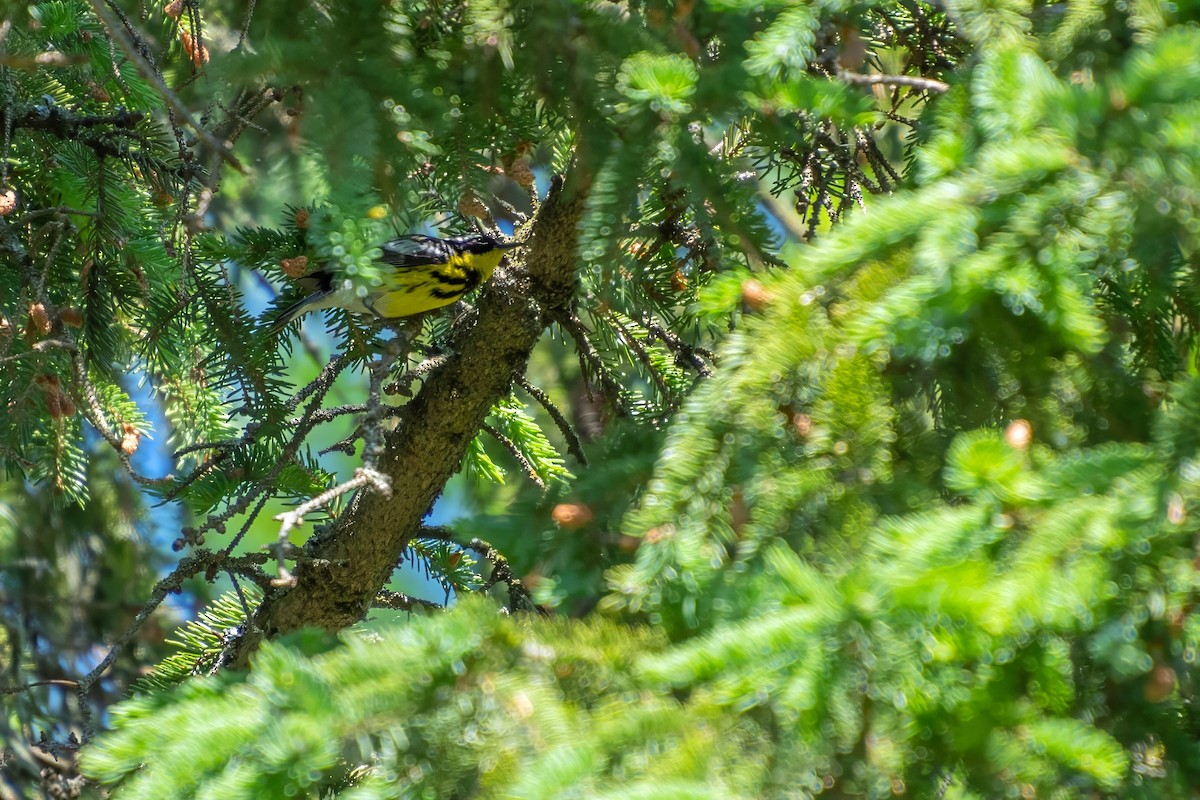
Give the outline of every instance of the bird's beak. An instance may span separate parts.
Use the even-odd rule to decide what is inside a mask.
[[[496,247],[499,249],[506,250],[515,248],[521,246],[522,242],[514,241],[508,242],[502,242],[497,244]]]

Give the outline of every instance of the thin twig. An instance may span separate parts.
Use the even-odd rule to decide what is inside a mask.
[[[509,591],[510,608],[514,611],[520,610],[529,611],[536,609],[527,590],[521,581],[514,576],[507,558],[492,545],[481,539],[474,538],[464,546],[473,550],[493,564],[492,574],[480,590],[485,592],[497,583],[501,582],[505,583]]]
[[[248,514],[246,519],[242,526],[222,551],[223,555],[227,556],[232,553],[233,549],[239,544],[247,533],[254,522],[261,513],[271,496],[270,494],[264,493],[260,498],[254,509]]]
[[[364,413],[368,411],[367,404],[346,404],[326,409],[319,409],[306,417],[294,417],[288,420],[290,425],[297,425],[305,421],[315,424],[330,422],[342,416]]]
[[[222,462],[232,454],[233,449],[223,449],[201,463],[190,473],[181,479],[177,479],[172,487],[163,496],[163,503],[175,500],[186,489],[202,477],[209,474]]]
[[[444,606],[435,602],[415,597],[398,592],[384,589],[380,591],[372,602],[372,608],[378,608],[410,612],[417,608],[432,610],[443,610]]]
[[[373,470],[377,460],[382,453],[382,438],[381,421],[386,415],[386,407],[382,404],[381,395],[384,378],[389,374],[395,362],[403,353],[402,343],[394,340],[385,346],[380,358],[370,366],[367,408],[366,416],[361,425],[364,440],[363,457],[364,466]]]
[[[69,67],[88,63],[90,57],[86,54],[79,54],[75,55],[63,53],[59,51],[44,51],[33,55],[13,54],[0,54],[0,66],[8,67],[26,70],[36,70],[46,67]]]
[[[248,626],[252,621],[253,613],[249,606],[246,596],[235,573],[227,570],[226,573],[229,577],[239,601],[247,624]]]
[[[524,375],[520,375],[517,379],[518,384],[547,411],[566,440],[568,452],[574,456],[579,463],[586,466],[588,462],[580,440],[570,423],[560,409],[553,402],[545,392],[528,381]]]
[[[614,402],[620,409],[620,401],[624,390],[622,386],[612,377],[603,361],[602,357],[589,338],[588,333],[582,322],[574,315],[561,314],[555,317],[555,321],[574,339],[581,360],[590,366],[601,383],[606,393],[610,395]]]
[[[321,390],[323,394],[348,364],[348,358],[343,355],[335,355],[329,360],[315,379],[305,386],[287,402],[286,406],[289,411],[293,410],[302,402],[316,391]]]
[[[101,215],[96,212],[73,208],[65,206],[54,207],[37,209],[24,214],[21,219],[22,222],[28,222],[39,217],[49,215],[68,216],[70,215],[97,218]]]
[[[185,446],[173,452],[172,459],[178,459],[198,451],[208,449],[229,449],[247,443],[246,437],[242,437],[238,439],[231,439],[212,442],[200,442]]]
[[[13,355],[0,358],[0,364],[2,364],[41,354],[48,350],[57,349],[72,350],[74,346],[71,342],[57,339],[50,339],[40,341],[31,346],[30,350]]]
[[[938,80],[918,76],[851,73],[847,71],[840,71],[837,75],[838,79],[854,85],[875,85],[904,86],[937,93],[943,93],[949,90],[949,84]]]
[[[37,231],[39,237],[42,231],[52,227],[54,231],[54,239],[47,251],[42,270],[38,279],[35,283],[34,289],[35,295],[39,298],[45,298],[45,289],[49,274],[53,266],[54,261],[65,237],[66,229],[64,221],[60,219],[48,223]]]
[[[331,452],[341,452],[351,456],[354,451],[354,443],[361,438],[365,438],[366,430],[365,422],[356,427],[350,435],[339,441],[318,451],[318,455],[325,455]],[[337,417],[355,413],[363,413],[367,410],[364,404],[339,406],[332,409],[323,409],[313,414],[309,419],[312,425],[330,421]],[[382,405],[379,419],[398,419],[403,417],[406,411],[404,407]],[[290,424],[298,424],[301,418],[292,419]]]
[[[465,544],[456,541],[453,531],[445,526],[425,526],[417,531],[415,538],[443,541],[474,551],[493,564],[493,573],[484,584],[480,591],[485,592],[497,583],[504,582],[509,590],[511,610],[536,610],[528,591],[520,580],[514,576],[507,558],[494,546],[483,540],[475,538]]]
[[[917,124],[917,120],[914,118],[905,117],[894,111],[885,111],[884,114],[888,119],[907,126],[911,128],[915,128]],[[884,123],[877,123],[876,129],[882,127]]]
[[[107,421],[106,414],[99,401],[98,394],[88,378],[86,368],[73,341],[69,349],[75,381],[91,415],[84,414],[88,420],[115,451],[126,471],[135,482],[143,486],[161,486],[173,482],[170,478],[153,479],[143,476],[134,469],[131,462],[130,453],[126,451],[122,438],[117,436]]]
[[[407,371],[399,378],[384,388],[388,394],[398,394],[404,396],[411,396],[411,384],[418,378],[438,368],[449,359],[446,355],[439,354],[430,356],[411,369]]]
[[[864,136],[863,139],[868,158],[876,169],[881,166],[888,175],[892,183],[897,184],[901,183],[901,177],[895,170],[885,156],[880,150],[874,136]]]
[[[716,356],[713,352],[704,348],[689,344],[676,334],[668,330],[653,320],[645,320],[641,325],[655,338],[663,342],[680,359],[684,361],[703,377],[712,377],[712,368],[703,360],[715,361]]]
[[[239,33],[238,41],[231,52],[235,52],[242,47],[248,34],[248,30],[256,7],[256,0],[248,0],[246,11],[243,18]]]
[[[638,339],[625,325],[616,313],[609,310],[606,315],[620,332],[625,342],[645,368],[662,397],[667,408],[671,408],[676,404],[674,394],[666,382],[664,377],[655,366],[649,353]]]
[[[34,681],[18,686],[4,687],[0,687],[0,695],[11,694],[19,694],[36,687],[45,686],[59,686],[77,688],[79,683],[73,680],[59,679],[47,679],[49,680]]]
[[[485,422],[481,427],[500,443],[520,465],[530,480],[540,489],[544,491],[547,487],[533,465],[515,443],[495,427]]]
[[[339,496],[364,486],[370,485],[377,491],[389,497],[391,493],[391,482],[388,476],[373,469],[362,467],[355,470],[354,476],[349,480],[330,489],[298,506],[293,510],[279,514],[274,519],[281,522],[278,538],[277,555],[279,574],[277,585],[290,585],[294,579],[284,565],[284,548],[291,530],[302,522],[305,515],[327,504]]]

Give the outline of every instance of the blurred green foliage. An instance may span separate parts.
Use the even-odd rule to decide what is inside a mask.
[[[493,544],[558,620],[502,614],[474,591],[492,568],[437,537],[415,541],[413,552],[459,600],[454,610],[264,644],[248,673],[217,669],[257,595],[228,596],[176,636],[182,647],[82,752],[83,772],[119,797],[524,797],[1091,796],[1188,797],[1200,779],[1193,702],[1200,629],[1193,617],[1198,498],[1197,238],[1200,233],[1200,29],[1192,3],[1080,3],[502,2],[177,5],[128,18],[167,83],[247,169],[241,173],[180,118],[85,2],[20,4],[5,35],[3,181],[19,205],[0,216],[0,457],[11,480],[0,488],[6,685],[82,673],[100,658],[84,652],[129,622],[108,609],[147,597],[164,545],[136,534],[146,515],[122,465],[151,432],[179,455],[162,454],[145,491],[187,514],[180,547],[273,532],[262,511],[322,493],[349,462],[325,458],[292,418],[330,398],[359,404],[383,338],[338,311],[331,316],[343,382],[298,396],[332,354],[308,332],[278,349],[248,308],[292,287],[292,258],[336,260],[351,280],[371,280],[370,250],[387,229],[463,231],[475,224],[525,225],[551,172],[585,170],[593,178],[578,236],[578,313],[547,331],[522,386],[498,403],[464,463],[457,539]],[[6,716],[5,749],[82,725],[60,696],[24,693]],[[90,702],[102,705],[163,650],[147,635]],[[416,341],[436,360],[454,324],[452,314],[424,321]],[[38,765],[24,749],[7,788],[34,797]]]

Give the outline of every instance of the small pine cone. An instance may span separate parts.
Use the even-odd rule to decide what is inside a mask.
[[[63,391],[60,379],[55,375],[43,373],[36,376],[33,381],[46,393],[46,402],[49,415],[53,419],[58,419],[69,416],[74,416],[76,412],[76,406],[68,395]]]
[[[81,313],[77,308],[67,307],[60,310],[59,317],[63,324],[76,328],[82,327],[83,323],[83,317]]]
[[[125,423],[122,427],[123,433],[120,448],[125,455],[133,455],[138,449],[142,435],[141,431],[132,425]]]
[[[813,427],[813,422],[811,416],[805,413],[798,413],[792,416],[791,423],[794,430],[797,436],[802,439],[806,439],[812,431]]]
[[[1187,514],[1187,507],[1181,495],[1177,493],[1173,493],[1169,499],[1166,518],[1168,522],[1174,525],[1180,525],[1186,520]]]
[[[111,96],[104,87],[94,82],[90,82],[89,87],[89,94],[93,100],[103,103],[107,103],[111,101]]]
[[[507,175],[519,185],[526,189],[534,188],[535,182],[535,177],[531,167],[531,162],[528,156],[520,156],[515,158],[507,170]]]
[[[0,191],[0,216],[6,216],[12,213],[17,208],[17,195],[14,189],[8,188]]]
[[[1160,664],[1152,670],[1147,677],[1144,687],[1144,698],[1151,703],[1160,703],[1169,698],[1174,692],[1177,682],[1177,677],[1175,672],[1171,667],[1164,664]]]
[[[562,503],[555,506],[551,514],[552,520],[561,527],[567,529],[578,529],[587,525],[593,518],[593,513],[587,505],[580,503]]]
[[[459,212],[465,216],[486,219],[490,218],[490,213],[487,207],[473,190],[468,189],[461,195],[458,206]]]
[[[295,212],[294,221],[297,228],[301,230],[305,230],[308,228],[310,213],[307,208],[300,208]]]
[[[771,304],[772,297],[769,291],[757,280],[750,279],[743,282],[741,287],[742,293],[742,300],[746,307],[753,311],[761,311]]]
[[[30,305],[29,314],[29,330],[31,334],[36,334],[38,337],[48,335],[52,327],[51,322],[44,305],[40,303],[36,303]]]
[[[668,523],[656,527],[646,531],[643,538],[647,544],[653,544],[673,538],[675,529],[672,524]]]
[[[288,259],[281,259],[280,266],[283,272],[291,278],[296,279],[302,277],[307,274],[308,268],[308,261],[307,256],[302,255],[297,257]]]
[[[12,333],[12,325],[8,318],[0,314],[0,339],[5,339],[11,337]]]
[[[179,36],[181,45],[185,53],[195,66],[199,67],[209,61],[209,52],[207,46],[197,42],[188,31],[181,30]]]
[[[181,17],[183,10],[183,4],[182,0],[172,0],[164,7],[163,11],[166,16],[175,19],[177,19]]]
[[[59,390],[55,389],[47,391],[46,400],[47,409],[49,416],[53,419],[58,419],[64,416],[65,413],[61,401],[64,396]]]
[[[677,292],[682,293],[687,290],[689,282],[686,274],[681,270],[677,269],[672,276],[671,283],[673,290]]]

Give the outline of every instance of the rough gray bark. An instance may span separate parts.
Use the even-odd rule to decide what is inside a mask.
[[[498,271],[473,312],[456,324],[445,363],[430,374],[408,406],[399,426],[389,435],[377,468],[392,478],[392,495],[361,490],[335,524],[305,544],[305,557],[294,569],[295,585],[275,591],[264,600],[240,649],[240,661],[264,638],[308,626],[337,630],[360,620],[392,573],[398,559],[450,477],[458,471],[467,447],[495,403],[510,392],[513,381],[523,376],[530,353],[552,318],[569,308],[576,287],[576,230],[583,208],[588,183],[574,175],[565,188],[557,178],[549,198],[540,207],[526,244],[519,251],[520,262]]]

